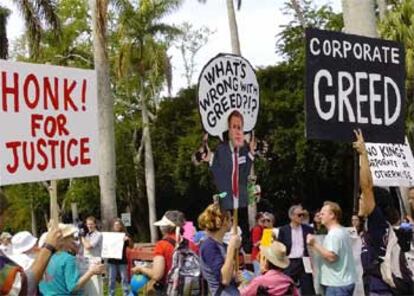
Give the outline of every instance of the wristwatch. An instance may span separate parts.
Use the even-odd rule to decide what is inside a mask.
[[[48,243],[44,243],[42,247],[43,248],[44,248],[50,251],[52,255],[56,252],[56,248],[52,245]]]

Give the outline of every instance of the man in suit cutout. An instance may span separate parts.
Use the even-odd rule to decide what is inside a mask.
[[[300,287],[301,295],[315,295],[315,292],[313,284],[313,278],[311,273],[306,273],[303,262],[303,257],[309,257],[306,241],[306,235],[314,233],[313,228],[305,224],[302,224],[303,214],[303,208],[299,205],[295,205],[289,208],[288,214],[291,222],[288,224],[281,227],[278,236],[278,241],[282,242],[286,246],[288,255],[290,262],[288,268],[284,271],[288,276],[292,277],[294,281],[300,283]]]
[[[244,122],[242,114],[239,111],[235,110],[229,114],[228,121],[228,136],[229,140],[220,143],[214,153],[208,151],[203,160],[209,162],[211,171],[213,175],[215,183],[219,192],[226,192],[227,196],[220,201],[221,206],[226,209],[247,207],[248,203],[247,192],[247,184],[248,178],[254,157],[255,143],[254,139],[251,140],[249,146],[245,143],[243,130]],[[238,201],[238,206],[233,204]]]

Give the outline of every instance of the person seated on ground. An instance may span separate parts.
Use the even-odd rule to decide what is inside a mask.
[[[260,288],[262,292],[266,291],[266,295],[275,296],[291,295],[298,296],[299,293],[292,279],[283,273],[283,271],[289,264],[289,260],[286,254],[286,247],[282,243],[275,241],[269,247],[261,246],[260,249],[261,253],[260,260],[260,269],[262,274],[251,281],[247,287],[243,288],[240,292],[241,296],[254,296],[259,294],[258,291]]]
[[[357,140],[352,144],[360,156],[360,178],[361,196],[359,200],[359,209],[358,216],[366,218],[367,222],[367,226],[362,236],[362,240],[361,261],[363,269],[363,274],[364,290],[367,295],[375,294],[376,295],[393,295],[393,291],[389,285],[383,280],[380,269],[380,264],[386,253],[387,246],[389,225],[398,225],[400,220],[398,210],[390,205],[391,195],[389,191],[383,188],[373,187],[373,181],[369,165],[369,162],[363,136],[361,130],[354,131]],[[400,294],[414,294],[412,288],[410,291],[398,292]]]
[[[211,295],[220,296],[228,295],[235,296],[239,295],[239,291],[235,280],[234,265],[234,258],[237,250],[240,246],[241,240],[238,235],[233,234],[228,242],[227,249],[223,242],[223,238],[226,232],[230,230],[232,226],[230,212],[221,209],[219,203],[215,203],[208,206],[198,218],[198,223],[200,228],[206,230],[207,238],[201,246],[200,252],[201,266],[203,277],[207,281],[209,291]]]
[[[162,234],[163,238],[156,243],[154,250],[153,264],[151,268],[142,266],[136,266],[131,269],[131,273],[140,273],[157,282],[155,286],[156,290],[160,292],[166,290],[167,276],[172,266],[172,259],[177,240],[179,244],[182,239],[186,241],[190,249],[197,253],[198,253],[198,247],[192,242],[182,238],[183,231],[183,227],[185,223],[185,215],[181,212],[176,210],[166,211],[162,219],[154,223],[155,226],[159,226]],[[179,230],[179,234],[177,239],[177,227]]]
[[[58,243],[56,249],[58,250],[52,256],[47,266],[44,278],[39,285],[39,289],[42,294],[50,296],[56,295],[82,295],[82,287],[89,281],[92,276],[103,273],[105,266],[102,264],[91,264],[89,268],[85,274],[81,275],[76,262],[76,254],[79,248],[80,242],[75,237],[77,230],[77,228],[69,224],[59,224],[59,228],[62,233],[62,240]]]
[[[0,295],[17,295],[21,296],[32,295],[37,295],[37,287],[39,282],[42,278],[46,267],[62,236],[61,230],[56,227],[52,226],[45,240],[45,244],[40,250],[38,255],[29,269],[25,271],[8,257],[7,255],[0,250]]]

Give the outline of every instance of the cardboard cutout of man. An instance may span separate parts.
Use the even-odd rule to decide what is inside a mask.
[[[224,209],[229,209],[247,207],[248,203],[247,184],[249,175],[254,158],[254,153],[256,144],[253,136],[248,146],[244,140],[244,134],[243,130],[244,124],[243,116],[239,111],[235,110],[229,114],[228,121],[228,141],[221,142],[213,154],[206,145],[207,151],[203,156],[204,161],[209,162],[211,171],[213,175],[215,183],[219,192],[226,192],[227,196],[219,201],[221,205]]]

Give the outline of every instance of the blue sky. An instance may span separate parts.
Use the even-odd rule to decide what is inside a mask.
[[[275,54],[276,35],[281,31],[281,26],[289,23],[290,17],[283,14],[281,10],[284,6],[285,0],[243,0],[241,10],[236,15],[238,23],[242,55],[251,62],[254,67],[271,65],[280,61],[280,57]],[[195,83],[199,72],[204,64],[212,57],[221,52],[230,52],[231,48],[225,0],[208,0],[206,4],[202,4],[195,0],[185,0],[183,6],[177,11],[165,18],[167,22],[178,25],[184,22],[189,22],[196,28],[205,26],[216,32],[211,36],[207,45],[201,49],[196,58],[197,68],[196,72],[193,78],[193,83]],[[23,21],[20,15],[16,12],[11,0],[0,0],[0,5],[8,7],[12,10],[12,15],[9,17],[7,29],[12,43],[23,31]],[[177,49],[171,48],[168,55],[172,56],[173,70],[173,92],[177,91],[186,84],[182,75],[184,73],[181,56]],[[313,1],[317,6],[326,3],[331,3],[336,11],[340,9],[340,0],[315,0]]]

